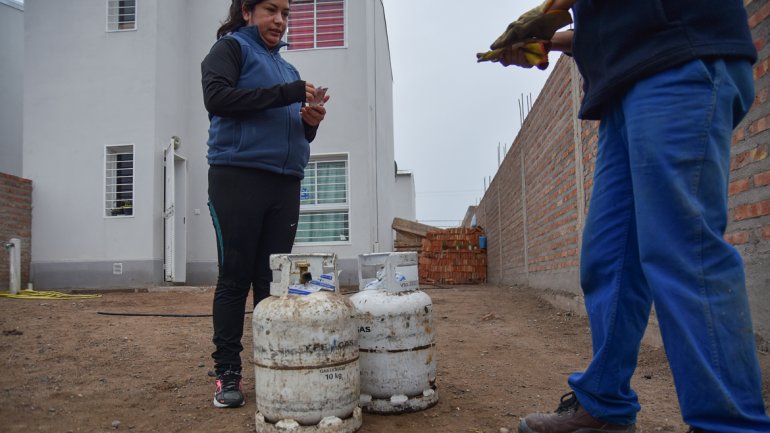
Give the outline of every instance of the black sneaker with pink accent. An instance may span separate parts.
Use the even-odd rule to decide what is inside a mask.
[[[245,400],[241,384],[241,372],[236,370],[228,370],[216,376],[216,388],[213,403],[215,407],[222,408],[231,408],[240,407],[245,404]]]

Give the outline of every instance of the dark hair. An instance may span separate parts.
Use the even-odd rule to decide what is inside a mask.
[[[217,39],[246,25],[246,22],[243,18],[242,9],[244,8],[249,11],[253,11],[254,7],[266,0],[232,0],[232,3],[230,7],[228,17],[217,31]],[[292,0],[289,1],[290,4]]]

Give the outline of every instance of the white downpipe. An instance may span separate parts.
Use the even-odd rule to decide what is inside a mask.
[[[4,244],[5,248],[9,251],[10,279],[10,283],[9,290],[11,294],[19,294],[21,283],[21,241],[17,238],[12,238],[10,241]]]

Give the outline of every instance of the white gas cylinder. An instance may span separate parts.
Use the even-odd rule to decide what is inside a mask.
[[[417,411],[431,407],[437,403],[435,332],[432,319],[432,302],[429,295],[419,289],[417,255],[412,252],[367,254],[359,256],[359,292],[350,297],[355,307],[358,326],[361,380],[361,405],[365,411],[376,413],[397,413]]]
[[[361,410],[358,406],[360,391],[358,340],[353,307],[349,299],[333,291],[322,290],[305,295],[289,294],[289,286],[298,283],[294,278],[308,278],[322,275],[332,275],[326,283],[336,286],[336,257],[332,254],[306,254],[302,255],[271,255],[269,264],[274,271],[274,281],[271,285],[271,295],[256,306],[253,313],[253,327],[256,403],[256,433],[284,432],[351,433],[361,426]],[[276,270],[279,277],[275,282]]]

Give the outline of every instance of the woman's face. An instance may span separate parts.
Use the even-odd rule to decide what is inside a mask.
[[[289,0],[265,0],[256,5],[253,11],[242,10],[244,19],[249,26],[256,26],[263,40],[269,48],[273,48],[277,46],[287,28],[287,23],[290,9]]]

